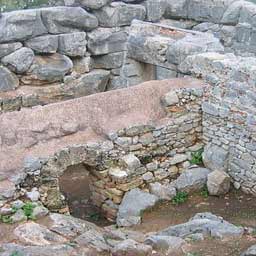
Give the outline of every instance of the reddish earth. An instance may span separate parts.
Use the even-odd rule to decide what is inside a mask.
[[[150,232],[155,232],[163,229],[169,226],[186,222],[197,213],[202,212],[210,212],[223,217],[226,220],[236,225],[241,225],[244,227],[249,227],[256,228],[256,202],[255,197],[237,191],[233,191],[225,197],[214,197],[210,196],[205,198],[199,193],[190,196],[188,201],[182,205],[176,206],[171,203],[165,203],[148,212],[144,213],[143,218],[143,224],[132,229],[145,233]],[[256,244],[256,233],[252,235],[245,235],[240,239],[234,239],[227,241],[220,241],[222,240],[208,238],[200,242],[192,242],[190,246],[186,250],[185,256],[187,252],[194,253],[188,256],[238,256],[252,245]],[[181,256],[185,254],[177,254]]]

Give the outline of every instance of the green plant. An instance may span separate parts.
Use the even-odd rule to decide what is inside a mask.
[[[205,185],[202,189],[200,193],[202,197],[207,198],[209,197],[209,194],[207,186]]]
[[[24,256],[23,253],[22,253],[18,251],[15,251],[11,253],[10,256]]]
[[[195,152],[192,152],[191,157],[190,163],[193,164],[199,165],[203,163],[203,160],[202,155],[204,150],[203,149],[203,148]]]
[[[32,215],[33,213],[34,208],[36,207],[35,204],[31,203],[32,202],[28,202],[22,207],[22,211],[23,210],[25,215],[26,215],[28,219],[32,219],[32,220],[34,219]]]
[[[185,255],[187,256],[200,256],[203,254],[196,252],[191,252],[190,254],[190,252]]]
[[[172,199],[172,203],[176,205],[178,205],[184,203],[188,200],[188,193],[186,192],[177,192],[176,196]]]
[[[0,216],[0,219],[3,223],[7,224],[11,224],[12,223],[11,216],[12,215],[6,215],[4,216]]]

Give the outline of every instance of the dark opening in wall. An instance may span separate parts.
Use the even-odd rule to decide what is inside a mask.
[[[96,223],[97,225],[104,226],[110,224],[104,217],[101,209],[92,202],[92,195],[93,177],[90,172],[89,168],[82,164],[77,164],[79,165],[74,165],[67,168],[63,175],[59,178],[60,185],[60,189],[63,195],[65,195],[71,214],[76,217],[92,222]]]

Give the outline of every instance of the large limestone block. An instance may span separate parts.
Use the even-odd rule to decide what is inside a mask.
[[[1,58],[12,53],[17,50],[21,48],[22,46],[23,45],[19,42],[14,42],[16,43],[12,43],[0,44],[0,58]]]
[[[146,8],[147,12],[147,21],[155,22],[160,20],[163,16],[164,12],[165,13],[167,5],[167,1],[165,0],[147,0],[145,3]]]
[[[6,56],[1,60],[4,65],[5,65],[11,70],[16,73],[21,74],[26,72],[27,71],[28,71],[34,60],[34,52],[29,48],[24,47]]]
[[[224,52],[224,49],[222,45],[219,40],[212,35],[210,34],[205,34],[197,32],[198,33],[192,34],[188,33],[185,37],[169,45],[167,53],[167,58],[168,62],[175,64],[179,64],[187,58],[185,57],[199,53],[208,52]]]
[[[126,47],[125,46],[127,39],[127,33],[124,31],[120,29],[108,28],[99,28],[88,34],[88,48],[92,55],[102,55],[110,53],[119,52],[124,51]]]
[[[133,255],[142,256],[151,256],[152,254],[152,247],[149,245],[141,244],[131,239],[128,239],[118,243],[112,250],[112,255],[115,256],[129,256]]]
[[[30,39],[29,40],[25,42],[25,46],[26,46],[32,49],[37,53],[56,53],[58,48],[58,36],[56,35],[43,35],[45,36],[41,36]]]
[[[114,27],[130,25],[133,19],[144,20],[146,16],[146,11],[145,7],[141,5],[137,5],[127,4],[120,2],[115,2],[107,6],[106,6],[99,10],[95,12],[95,14],[99,21],[99,24],[104,27]]]
[[[167,4],[165,13],[164,17],[169,18],[187,18],[188,12],[187,6],[188,2],[187,0],[178,0],[180,1],[174,0],[169,0],[165,2]]]
[[[104,55],[99,56],[95,56],[93,59],[93,65],[95,68],[110,69],[115,69],[120,68],[123,64],[125,55],[124,52],[115,52],[117,53],[112,53]]]
[[[59,45],[58,52],[64,55],[70,56],[71,57],[75,57],[84,56],[86,52],[86,47],[87,43],[86,38],[86,33],[84,32],[79,32],[75,33],[65,34],[59,36]]]
[[[197,214],[187,222],[179,225],[171,226],[164,230],[159,232],[158,235],[171,236],[181,237],[183,238],[191,234],[198,233],[203,233],[204,235],[208,235],[212,237],[221,239],[235,237],[241,237],[245,230],[241,227],[236,226],[226,221],[222,218],[207,212],[205,213],[199,213]]]
[[[2,42],[17,41],[21,41],[47,33],[47,31],[41,19],[41,14],[39,9],[37,10],[25,10],[9,12],[7,13],[3,13],[0,19],[0,43]]]
[[[52,244],[63,243],[67,242],[67,239],[49,230],[45,227],[36,223],[32,222],[30,222],[18,226],[14,231],[14,234],[17,236],[20,241],[30,245],[47,245]]]
[[[42,18],[45,25],[49,33],[53,34],[57,34],[73,32],[80,30],[92,30],[98,26],[98,21],[96,17],[83,9],[79,7],[53,7],[41,9]]]
[[[117,224],[120,226],[130,226],[138,224],[141,222],[141,216],[142,212],[154,206],[159,200],[158,196],[153,195],[136,188],[126,193],[119,208],[119,210],[117,216]]]
[[[86,232],[90,230],[94,230],[99,232],[102,230],[94,224],[74,217],[61,214],[53,213],[51,215],[50,213],[51,224],[49,228],[52,231],[58,234],[68,238],[73,238]]]
[[[225,172],[216,170],[208,175],[207,186],[208,190],[210,195],[215,195],[217,196],[224,195],[229,192],[230,188],[231,180],[230,176],[226,173]]]
[[[204,168],[193,168],[185,171],[173,182],[171,184],[179,191],[193,192],[199,190],[205,186],[207,182],[207,177],[210,172],[212,172],[208,169]]]
[[[256,245],[252,245],[254,246],[249,247],[245,252],[240,255],[242,256],[256,256]]]
[[[14,74],[8,69],[4,67],[0,66],[0,93],[1,91],[3,92],[13,90],[19,86],[19,80],[16,76],[15,74]]]
[[[99,9],[103,7],[113,0],[64,0],[66,6],[68,6],[77,5],[87,9],[87,8],[92,9]]]
[[[106,88],[108,81],[110,77],[110,72],[105,70],[92,70],[92,71],[88,73],[81,76],[80,78],[73,81],[69,83],[70,88],[74,88],[74,94],[76,97],[89,95],[92,94],[102,92],[106,90]]]
[[[69,73],[72,69],[73,68],[73,64],[71,60],[66,56],[55,53],[56,54],[41,56],[36,56],[33,64],[28,72],[28,76],[23,76],[21,80],[25,84],[40,85],[48,83],[50,83],[63,80],[64,76]]]
[[[200,21],[206,21],[215,23],[219,23],[228,7],[229,6],[234,2],[237,0],[199,0],[201,1],[195,0],[189,0],[191,1],[187,1],[188,18],[193,20]]]
[[[225,171],[227,170],[228,160],[228,151],[224,150],[223,148],[212,144],[208,144],[204,149],[203,156],[203,161],[205,166],[211,170],[216,171],[214,170]]]

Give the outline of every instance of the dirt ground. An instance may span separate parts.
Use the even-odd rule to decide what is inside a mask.
[[[132,229],[146,233],[159,231],[168,227],[169,226],[186,222],[197,213],[202,212],[209,212],[221,216],[226,220],[236,225],[241,225],[244,227],[249,227],[256,228],[256,198],[237,191],[232,191],[226,197],[204,197],[199,193],[190,196],[187,202],[178,206],[171,203],[164,203],[160,205],[148,212],[144,213],[143,218],[143,223]],[[252,245],[256,244],[256,233],[252,235],[245,235],[240,239],[235,239],[223,241],[216,239],[209,238],[199,242],[192,242],[190,246],[185,249],[185,253],[178,255],[199,256],[238,256]]]
[[[143,215],[143,223],[131,229],[145,233],[156,232],[166,228],[169,226],[186,222],[197,213],[202,212],[209,212],[221,216],[226,220],[236,225],[241,225],[244,227],[256,228],[256,201],[253,196],[244,194],[236,191],[232,191],[226,197],[205,197],[198,193],[190,196],[187,202],[180,205],[174,205],[171,203],[163,203],[157,206]],[[245,234],[242,238],[223,241],[219,240],[220,239],[207,238],[203,241],[190,242],[190,245],[184,248],[183,252],[176,255],[172,254],[171,256],[238,256],[252,245],[256,244],[256,231],[251,234]],[[5,242],[15,242],[12,233],[14,229],[17,225],[0,224],[0,245]],[[102,220],[97,224],[102,225]]]

